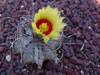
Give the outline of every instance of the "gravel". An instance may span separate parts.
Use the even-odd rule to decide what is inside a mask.
[[[10,62],[11,60],[11,55],[7,55],[6,58],[7,62]]]
[[[0,0],[0,75],[100,75],[100,5],[97,1],[93,0]],[[22,16],[34,15],[38,10],[44,6],[46,6],[49,5],[52,7],[55,7],[59,9],[60,12],[61,10],[61,15],[65,17],[64,22],[68,25],[64,28],[62,40],[62,44],[61,49],[64,51],[62,61],[58,64],[56,64],[52,61],[44,61],[43,65],[41,69],[38,69],[37,65],[35,64],[31,64],[23,65],[21,62],[21,55],[19,54],[15,54],[12,49],[11,46],[12,42],[15,40],[17,27],[22,19]],[[9,54],[11,57],[12,58],[8,60],[11,62],[7,62],[7,59],[9,58]]]

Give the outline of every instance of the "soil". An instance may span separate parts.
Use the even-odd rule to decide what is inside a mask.
[[[96,0],[0,0],[0,75],[100,75],[100,4],[98,0],[94,1]],[[36,64],[29,64],[23,65],[21,62],[21,56],[20,54],[16,54],[13,52],[11,47],[12,43],[15,39],[16,29],[22,19],[26,19],[22,17],[26,17],[31,15],[33,16],[38,10],[44,6],[46,6],[49,5],[52,7],[58,8],[59,11],[61,11],[61,15],[65,17],[66,18],[62,21],[68,25],[64,28],[63,32],[62,41],[62,45],[60,49],[61,50],[63,51],[63,55],[62,60],[59,64],[55,64],[54,62],[50,60],[46,60],[43,64],[42,68],[40,69],[39,70]],[[11,60],[7,61],[6,56],[9,55],[11,56]]]

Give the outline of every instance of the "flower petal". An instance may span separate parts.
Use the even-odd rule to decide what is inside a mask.
[[[43,36],[44,42],[47,44],[50,38],[50,37],[47,36]]]
[[[57,40],[59,38],[60,34],[59,32],[53,32],[55,31],[51,32],[51,34],[47,35],[50,37],[55,40]]]
[[[44,33],[40,32],[40,31],[36,26],[36,24],[32,22],[32,27],[36,33],[42,35]]]

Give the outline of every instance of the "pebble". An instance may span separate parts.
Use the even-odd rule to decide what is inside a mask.
[[[99,67],[100,67],[100,65],[96,65]]]
[[[1,18],[2,14],[0,14],[0,16]]]
[[[92,30],[92,27],[90,26],[88,26],[88,29]]]
[[[6,58],[7,62],[10,62],[11,60],[11,55],[7,55]]]
[[[14,0],[8,0],[8,2],[9,4],[14,2]]]
[[[66,69],[66,73],[69,75],[74,75],[74,70],[73,69],[69,67],[69,68]]]
[[[82,75],[84,73],[82,69],[81,71]]]
[[[4,72],[3,71],[0,75],[5,75],[7,73]]]
[[[24,5],[21,5],[21,8],[24,8]]]
[[[0,52],[1,54],[4,50],[4,48],[2,47],[0,47]]]
[[[98,24],[95,24],[95,26],[98,26]]]

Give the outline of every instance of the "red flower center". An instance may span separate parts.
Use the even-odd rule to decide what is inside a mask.
[[[39,19],[41,20],[37,21],[36,25],[38,29],[40,29],[41,32],[44,32],[42,33],[46,35],[50,34],[51,30],[52,32],[52,26],[51,22],[50,22],[46,19]],[[48,31],[43,31],[45,32],[41,31],[41,29],[40,28],[43,23],[44,25],[44,22],[47,26],[46,25],[47,29],[46,30]],[[41,28],[44,29],[46,28]]]

